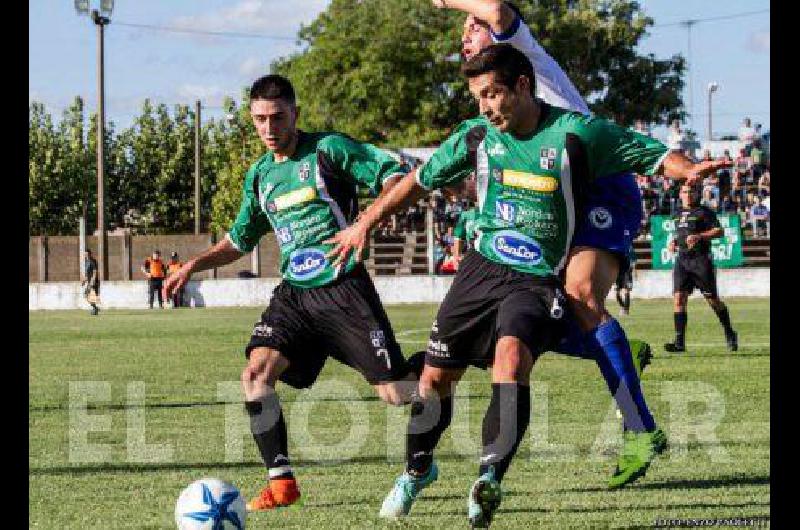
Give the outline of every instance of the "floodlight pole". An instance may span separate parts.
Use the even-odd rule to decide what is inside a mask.
[[[108,281],[108,254],[105,215],[104,162],[104,124],[105,120],[104,103],[104,26],[110,23],[110,19],[101,15],[97,10],[92,10],[91,17],[97,27],[98,41],[97,55],[98,93],[97,155],[97,228],[99,232],[98,244],[99,270],[99,277],[101,281]]]

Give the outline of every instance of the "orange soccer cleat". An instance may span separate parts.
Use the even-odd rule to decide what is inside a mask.
[[[264,511],[282,507],[290,506],[298,501],[301,495],[294,477],[287,479],[274,479],[270,481],[269,485],[262,489],[261,493],[256,497],[247,503],[247,511]]]

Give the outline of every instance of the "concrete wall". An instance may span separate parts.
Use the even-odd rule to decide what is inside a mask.
[[[258,278],[254,279],[224,279],[193,281],[187,286],[186,299],[191,306],[265,306],[273,289],[279,282],[279,278]],[[384,276],[373,278],[382,300],[386,304],[411,303],[437,303],[442,300],[452,282],[453,276]],[[770,268],[749,268],[745,269],[718,269],[718,286],[722,297],[740,296],[745,297],[770,297]],[[75,282],[29,283],[29,310],[87,308],[79,283]],[[112,282],[101,284],[101,307],[143,309],[147,307],[147,285],[145,281]],[[632,294],[633,298],[654,298],[671,297],[671,271],[649,271],[638,271]]]

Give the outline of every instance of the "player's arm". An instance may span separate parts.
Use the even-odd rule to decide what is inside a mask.
[[[502,34],[509,30],[512,25],[515,21],[516,15],[510,7],[500,0],[432,0],[435,7],[442,8],[449,8],[456,9],[476,17],[487,22],[492,31],[496,34]]]
[[[688,185],[693,185],[704,178],[708,175],[726,167],[733,165],[724,160],[712,160],[695,163],[690,160],[681,152],[673,151],[666,156],[657,172],[665,176],[674,180],[686,180]]]
[[[148,268],[149,266],[149,262],[147,261],[145,261],[141,268],[142,273],[148,278],[150,278],[150,273]]]
[[[334,265],[347,259],[350,251],[356,251],[356,259],[360,259],[368,240],[369,232],[383,220],[411,204],[416,202],[434,188],[439,188],[460,182],[469,174],[471,160],[470,153],[485,133],[485,125],[473,126],[474,120],[461,124],[456,130],[435,152],[426,164],[411,171],[366,210],[358,221],[346,229],[339,232],[332,238],[324,242],[335,245],[326,257],[331,258],[335,257]]]
[[[253,189],[254,171],[250,170],[245,179],[242,201],[239,212],[231,228],[223,240],[219,242],[199,255],[189,260],[176,272],[168,277],[164,285],[164,291],[167,297],[171,296],[173,292],[185,286],[193,273],[223,266],[235,261],[251,251],[265,233],[269,230],[270,224],[268,218],[259,205]]]

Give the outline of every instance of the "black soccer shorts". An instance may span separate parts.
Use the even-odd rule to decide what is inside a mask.
[[[425,363],[435,367],[457,369],[471,365],[482,368],[492,365],[497,341],[502,337],[511,336],[518,338],[528,347],[535,359],[543,352],[554,349],[564,335],[571,316],[569,306],[562,289],[562,284],[555,277],[543,278],[516,271],[507,266],[491,262],[475,251],[468,251],[461,263],[452,285],[440,307],[430,335]]]
[[[673,270],[673,293],[682,292],[691,294],[695,288],[699,289],[704,297],[718,298],[717,284],[715,275],[715,271],[711,257],[706,255],[702,255],[695,257],[682,257],[679,255],[676,259],[675,266]]]
[[[253,348],[268,347],[278,351],[289,360],[290,364],[279,379],[294,388],[308,388],[315,382],[329,356],[359,371],[370,384],[400,380],[408,374],[409,370],[373,283],[362,264],[329,285],[313,288],[300,288],[283,281],[274,290],[269,305],[255,326],[245,352],[248,359]]]

